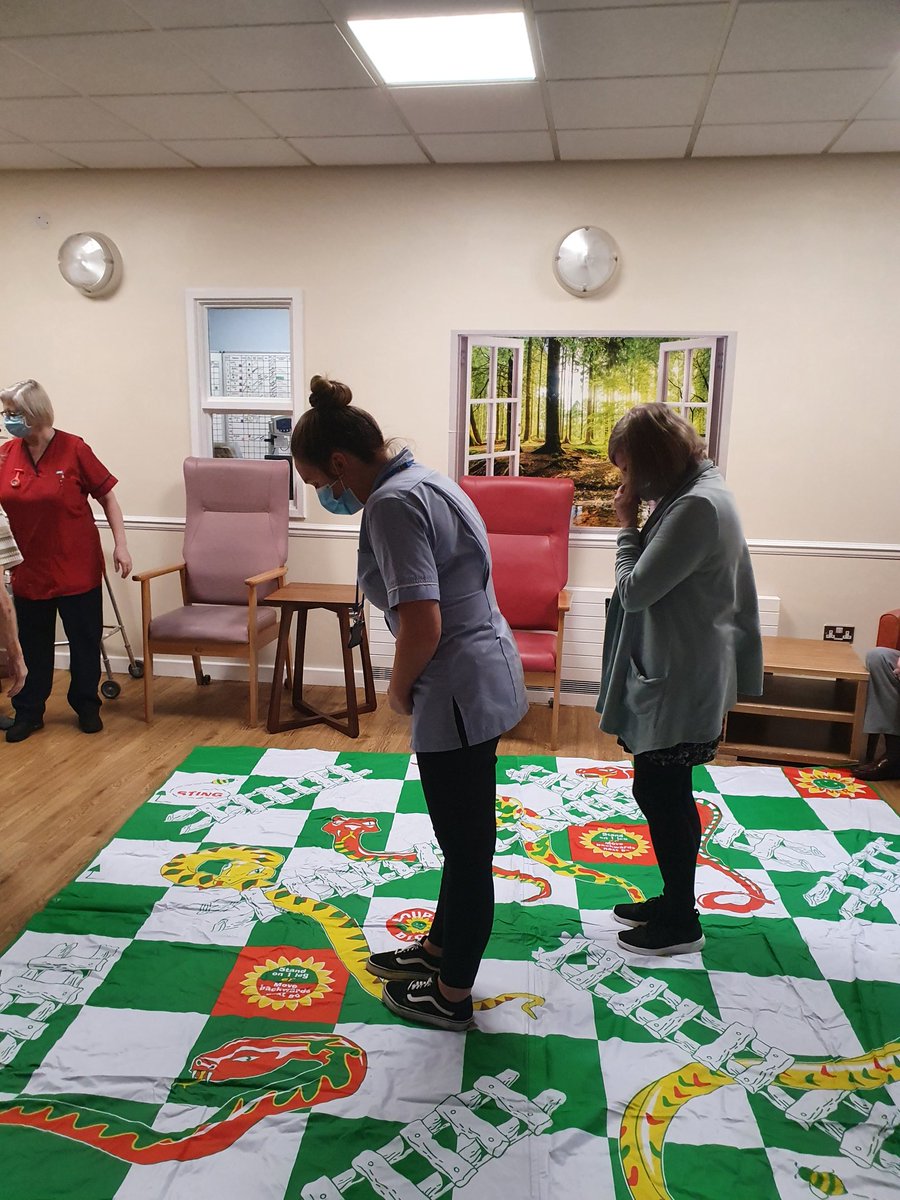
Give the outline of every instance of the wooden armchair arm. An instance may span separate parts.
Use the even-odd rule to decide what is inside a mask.
[[[178,571],[184,571],[186,565],[182,562],[177,564],[138,573],[132,575],[132,580],[140,583]]]
[[[569,592],[564,590],[559,593],[558,604],[558,613],[569,613],[571,606],[571,598]]]
[[[287,572],[287,566],[285,565],[259,574],[249,578],[244,581],[249,588],[253,589],[262,584],[275,579],[283,579]]]

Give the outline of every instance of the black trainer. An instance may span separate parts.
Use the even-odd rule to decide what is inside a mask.
[[[80,714],[78,717],[78,725],[80,730],[87,734],[94,734],[103,731],[103,723],[98,711],[91,710]]]
[[[383,1003],[389,1010],[397,1015],[412,1021],[445,1030],[463,1032],[473,1024],[473,1007],[471,996],[460,1002],[454,1002],[445,998],[439,989],[437,975],[433,974],[429,977],[405,981],[398,980],[385,983],[382,994]]]
[[[397,951],[390,951],[373,954],[368,958],[366,965],[368,971],[379,978],[386,980],[407,980],[428,979],[437,974],[441,964],[440,957],[433,956],[424,948],[424,938]]]
[[[664,906],[663,896],[656,896],[641,902],[615,905],[612,911],[613,919],[622,924],[634,928],[645,925],[650,921],[661,916]]]
[[[703,948],[705,940],[696,910],[692,919],[686,923],[675,925],[653,920],[647,924],[619,934],[618,943],[622,948],[635,953],[656,956],[671,956],[696,952]]]
[[[6,731],[5,738],[8,743],[15,743],[23,741],[30,737],[32,733],[43,728],[44,723],[42,719],[35,721],[16,717],[12,726]]]

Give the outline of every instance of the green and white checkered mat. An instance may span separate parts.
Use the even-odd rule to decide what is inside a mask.
[[[900,820],[872,791],[836,770],[708,766],[694,771],[704,828],[697,890],[707,939],[703,952],[670,960],[628,955],[617,944],[612,905],[658,892],[659,880],[645,826],[631,796],[629,764],[534,756],[499,760],[495,927],[476,985],[476,1026],[463,1036],[410,1026],[390,1015],[364,965],[368,952],[398,947],[426,931],[437,895],[441,857],[427,817],[414,760],[406,756],[199,748],[0,958],[0,1194],[7,1200],[341,1200],[455,1198],[477,1200],[806,1200],[811,1195],[896,1200],[900,1187]]]

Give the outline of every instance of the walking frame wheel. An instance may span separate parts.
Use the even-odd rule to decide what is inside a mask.
[[[132,679],[139,679],[143,678],[144,672],[144,665],[142,660],[136,660],[128,666],[128,673]]]
[[[120,695],[121,689],[120,685],[116,681],[108,680],[102,683],[100,689],[101,695],[105,698],[111,700],[115,699]]]

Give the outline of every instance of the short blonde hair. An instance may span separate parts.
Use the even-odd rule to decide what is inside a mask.
[[[54,420],[54,411],[48,395],[44,388],[32,378],[18,383],[0,392],[0,403],[13,407],[17,413],[21,414],[31,427],[53,426]]]

